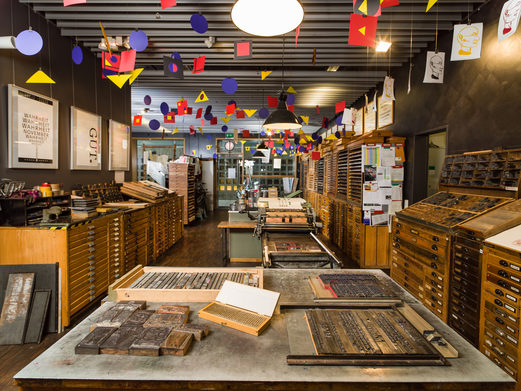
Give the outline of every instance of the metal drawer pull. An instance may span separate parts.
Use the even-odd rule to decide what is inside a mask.
[[[504,261],[505,260],[501,260],[500,259],[499,264],[505,267],[508,267],[508,262]]]
[[[419,232],[417,230],[411,229],[410,228],[410,232],[415,235],[419,235]]]
[[[439,250],[438,249],[438,248],[435,244],[430,247],[435,251]]]
[[[89,226],[88,229],[91,230],[95,229],[96,228],[93,224],[92,226]]]
[[[499,289],[495,289],[495,293],[499,295],[500,296],[504,296],[504,293]]]

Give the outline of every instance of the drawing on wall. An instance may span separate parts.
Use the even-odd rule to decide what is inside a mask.
[[[516,31],[518,27],[521,15],[521,0],[508,0],[503,6],[501,14],[499,19],[498,30],[498,38],[499,42],[513,35]]]
[[[101,125],[102,117],[71,106],[71,169],[76,170],[101,170],[101,144],[102,140],[101,133]]]
[[[7,89],[9,98],[8,105],[8,168],[49,169],[58,169],[58,101],[29,91],[10,84]]]
[[[394,89],[394,78],[390,77],[391,76],[386,76],[384,82],[384,87],[383,91],[382,100],[386,101],[391,100],[395,100]]]
[[[426,66],[424,79],[424,83],[443,83],[444,78],[444,74],[445,52],[440,52],[428,51],[426,59]]]
[[[460,24],[454,26],[454,31],[452,48],[451,61],[456,61],[477,59],[481,57],[483,27],[483,23],[475,23],[473,24]]]

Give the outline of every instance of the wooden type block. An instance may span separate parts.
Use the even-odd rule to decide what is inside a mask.
[[[140,326],[142,327],[143,325],[150,317],[155,312],[152,310],[137,310],[120,326],[123,327],[131,327]]]
[[[23,344],[27,318],[33,290],[35,273],[15,273],[9,275],[7,286],[2,309],[0,316],[0,345],[13,344]]]
[[[179,326],[187,322],[188,318],[188,314],[179,314],[161,313],[157,313],[152,314],[148,320],[142,326],[146,328],[151,327],[169,327],[171,328]]]
[[[41,342],[43,330],[46,322],[49,306],[51,294],[51,289],[45,290],[36,290],[34,293],[27,328],[27,330],[24,341],[26,343],[39,343]]]
[[[131,355],[146,356],[159,356],[161,346],[170,333],[172,329],[171,327],[149,327],[143,329],[143,331],[139,337],[134,341],[130,347],[129,352]]]
[[[171,355],[184,356],[188,350],[191,344],[193,337],[193,335],[189,333],[180,332],[173,330],[164,341],[161,345],[160,350],[161,355]]]
[[[137,310],[140,305],[132,304],[119,304],[119,303],[108,309],[102,316],[100,320],[91,326],[91,331],[97,327],[119,327]]]
[[[81,342],[76,345],[75,350],[75,354],[99,354],[100,345],[104,343],[108,339],[112,333],[118,329],[115,327],[97,327],[88,334]]]
[[[174,329],[176,331],[191,334],[196,341],[200,341],[203,338],[207,336],[209,332],[209,328],[205,325],[195,324],[188,323]]]
[[[188,306],[176,305],[161,305],[156,312],[158,313],[177,314],[184,314],[188,317],[190,311],[190,307]]]
[[[131,346],[143,332],[143,328],[142,325],[126,326],[124,323],[124,325],[112,333],[100,346],[100,354],[109,354],[128,355]]]

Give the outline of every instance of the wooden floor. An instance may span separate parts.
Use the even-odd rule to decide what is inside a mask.
[[[218,223],[227,219],[227,210],[217,210],[202,221],[197,221],[185,227],[184,237],[157,261],[157,265],[166,266],[221,267],[222,263],[220,231],[217,227]],[[0,391],[13,391],[18,390],[12,378],[15,374],[65,334],[67,330],[60,334],[50,334],[45,337],[41,344],[35,344],[0,346]],[[326,242],[328,246],[344,264],[344,268],[357,268],[358,266],[354,264],[333,244]],[[78,323],[97,307],[93,306],[90,310],[86,311],[81,318],[75,320],[71,327]]]

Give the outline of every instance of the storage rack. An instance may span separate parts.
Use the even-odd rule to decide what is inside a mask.
[[[337,175],[337,195],[340,199],[347,198],[348,182],[348,149],[341,149],[337,154],[337,164],[338,168]]]
[[[322,157],[317,163],[316,184],[316,192],[320,194],[324,194],[324,160]]]
[[[180,195],[184,196],[184,223],[185,225],[195,220],[195,164],[177,163],[169,163],[169,189],[174,191]]]

